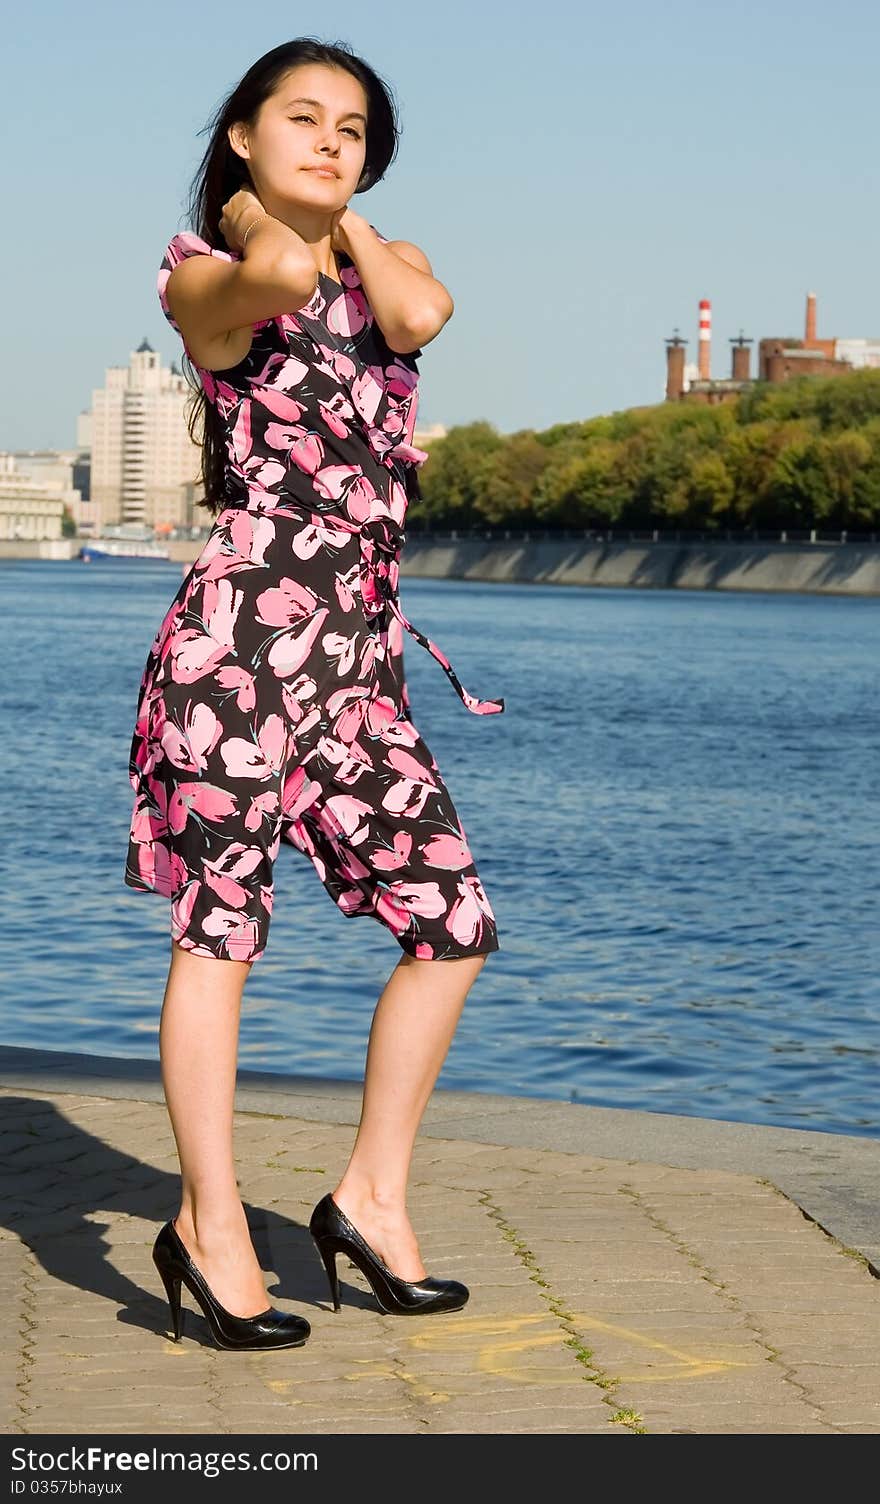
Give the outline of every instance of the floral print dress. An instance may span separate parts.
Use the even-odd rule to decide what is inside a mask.
[[[464,705],[476,715],[503,711],[504,699],[480,700],[465,690],[443,651],[403,615],[397,594],[406,509],[427,453],[413,444],[418,395],[418,354],[394,354],[383,338],[352,259],[338,252],[341,282],[320,272],[314,297],[296,312],[256,322],[249,354],[227,370],[206,370],[185,351],[226,431],[226,492],[206,542],[170,604],[151,644],[139,687],[128,765],[134,800],[123,881],[130,887],[169,898],[172,940],[200,956],[253,962],[265,952],[273,904],[275,862],[283,842],[308,858],[332,900],[346,917],[371,916],[390,930],[405,953],[430,960],[497,951],[497,924],[460,820],[432,753],[412,721],[403,665],[403,632],[408,632],[439,661]],[[157,278],[162,311],[182,339],[164,291],[173,267],[194,253],[240,259],[187,231],[169,242]]]

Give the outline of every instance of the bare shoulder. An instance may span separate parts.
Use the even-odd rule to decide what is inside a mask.
[[[417,244],[404,240],[390,240],[385,243],[387,248],[418,269],[432,275],[432,268],[429,259],[425,253]]]

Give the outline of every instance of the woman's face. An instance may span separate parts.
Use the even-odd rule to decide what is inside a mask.
[[[229,132],[230,143],[248,162],[255,191],[267,208],[273,199],[330,214],[347,203],[357,186],[365,162],[367,100],[362,84],[346,70],[321,64],[301,64],[290,71],[259,111],[255,126],[234,125]]]

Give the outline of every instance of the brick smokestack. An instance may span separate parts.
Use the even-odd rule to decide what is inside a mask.
[[[744,336],[741,329],[738,337],[731,340],[732,350],[732,378],[737,381],[750,381],[750,352],[749,347],[752,341]]]
[[[699,305],[698,375],[700,380],[709,380],[711,363],[711,305],[709,299],[701,299]]]
[[[750,377],[750,352],[747,344],[738,344],[733,346],[732,357],[732,376],[734,380],[748,381]]]
[[[667,353],[667,370],[666,401],[676,401],[680,399],[684,390],[684,373],[686,344],[676,329],[674,335],[666,341]]]
[[[805,339],[805,343],[808,347],[815,344],[817,338],[816,329],[817,325],[816,310],[816,294],[808,291],[806,302]]]

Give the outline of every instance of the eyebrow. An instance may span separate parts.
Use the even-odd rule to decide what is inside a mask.
[[[321,101],[314,99],[300,96],[288,101],[284,108],[287,108],[296,103],[306,103],[321,108],[323,107]],[[351,111],[339,118],[343,119],[355,117],[363,121],[365,126],[367,122],[366,118],[361,112]]]

